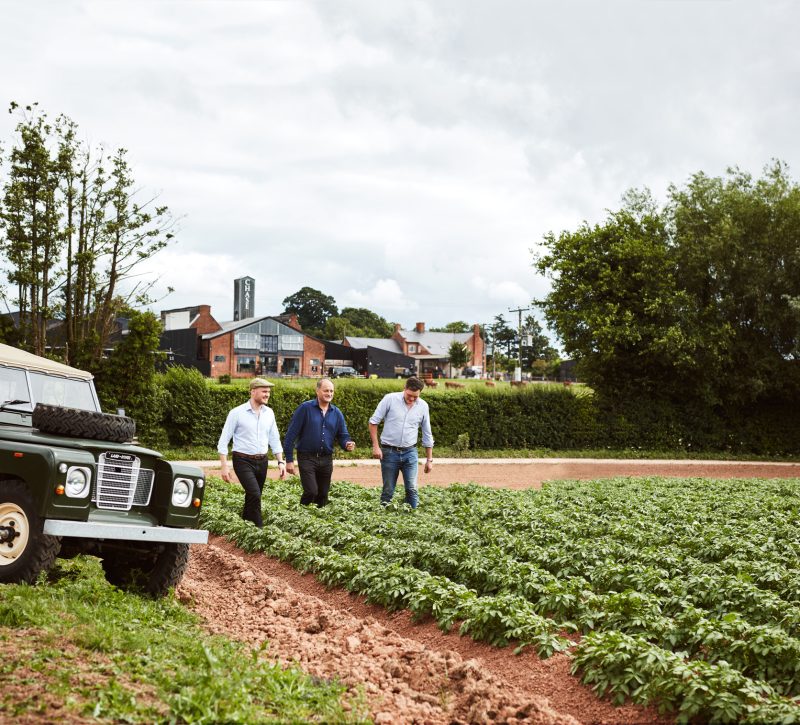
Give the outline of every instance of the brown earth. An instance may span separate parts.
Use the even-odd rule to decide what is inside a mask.
[[[723,478],[800,478],[800,463],[731,461],[586,459],[442,459],[435,461],[431,472],[426,475],[420,465],[418,485],[449,485],[455,482],[465,483],[472,482],[497,488],[539,488],[544,481],[569,479],[586,480],[624,476],[649,476]],[[335,461],[333,480],[348,481],[371,487],[380,485],[379,461],[361,461],[352,462]],[[220,475],[215,462],[200,462],[209,475]],[[273,463],[268,473],[270,478],[277,478],[277,472]]]
[[[209,629],[256,645],[268,640],[271,654],[283,664],[297,664],[315,677],[341,679],[353,692],[363,691],[369,716],[377,723],[649,723],[668,722],[653,709],[631,706],[616,707],[598,698],[570,673],[570,659],[562,653],[544,661],[528,650],[515,657],[511,648],[499,649],[452,634],[443,634],[432,621],[414,623],[408,612],[390,613],[342,590],[328,590],[310,575],[303,575],[283,563],[258,554],[246,554],[223,539],[213,537],[208,547],[193,547],[189,569],[177,593],[203,617]],[[543,481],[558,479],[592,479],[621,476],[734,477],[800,477],[800,464],[732,462],[583,460],[544,459],[507,461],[438,461],[430,474],[420,473],[420,486],[473,482],[488,486],[521,489],[541,486]],[[376,461],[336,464],[333,480],[345,480],[369,486],[379,486],[380,472]],[[212,475],[218,472],[212,462],[205,470]]]

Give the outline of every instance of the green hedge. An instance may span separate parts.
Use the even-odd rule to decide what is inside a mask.
[[[653,450],[700,450],[766,454],[800,454],[800,407],[781,400],[742,410],[701,410],[689,402],[682,410],[653,399],[623,404],[605,403],[590,395],[575,395],[569,388],[533,385],[517,388],[486,388],[474,385],[461,389],[426,389],[423,394],[430,407],[434,438],[439,445],[462,445],[466,433],[471,449],[546,448],[563,450],[589,448],[639,448]],[[167,398],[162,429],[173,446],[198,445],[215,446],[228,410],[247,401],[249,390],[241,384],[211,384],[194,371],[172,369],[157,381]],[[369,446],[368,419],[385,393],[402,390],[403,382],[394,380],[337,380],[334,402],[342,409],[352,435],[360,448]],[[315,380],[277,381],[270,402],[283,435],[293,412],[300,403],[315,396]]]

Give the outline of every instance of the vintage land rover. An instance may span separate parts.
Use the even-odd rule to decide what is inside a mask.
[[[209,532],[197,529],[205,484],[202,470],[165,461],[158,452],[134,444],[135,422],[126,416],[102,414],[91,374],[0,343],[0,583],[34,582],[40,573],[52,566],[57,556],[68,558],[84,552],[100,557],[107,580],[123,589],[135,588],[160,597],[180,580],[188,563],[189,543],[207,543]]]

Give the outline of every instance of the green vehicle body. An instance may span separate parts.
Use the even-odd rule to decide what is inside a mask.
[[[90,374],[0,344],[0,582],[33,581],[54,562],[55,555],[69,557],[83,552],[100,557],[109,580],[123,587],[142,587],[152,595],[163,595],[180,580],[187,563],[189,545],[207,543],[209,533],[198,528],[205,481],[201,468],[167,461],[158,452],[124,439],[133,434],[133,420],[101,413]]]

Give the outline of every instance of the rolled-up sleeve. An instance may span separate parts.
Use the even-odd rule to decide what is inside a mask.
[[[376,425],[382,422],[384,419],[388,410],[389,399],[389,395],[385,395],[381,400],[377,406],[373,414],[369,419],[369,423]]]
[[[273,413],[273,420],[268,433],[268,440],[269,446],[273,453],[274,454],[283,453],[283,449],[281,442],[277,424]]]
[[[217,446],[218,453],[222,455],[227,455],[229,444],[233,436],[236,420],[238,413],[237,409],[234,409],[229,412],[222,430]]]
[[[421,421],[420,426],[422,434],[422,444],[423,448],[432,448],[434,445],[434,441],[432,433],[429,408],[426,407],[426,409]]]

